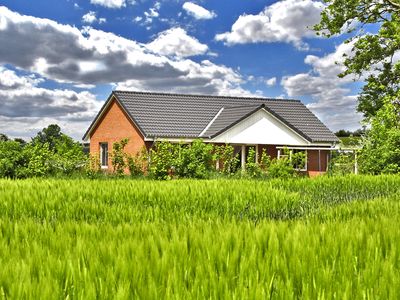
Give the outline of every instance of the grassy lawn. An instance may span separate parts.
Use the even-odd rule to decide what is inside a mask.
[[[191,298],[235,299],[256,298],[336,298],[340,299],[371,298],[400,299],[400,176],[351,177],[261,181],[241,180],[183,180],[164,182],[141,180],[0,180],[0,298],[71,299],[116,298],[120,299]]]

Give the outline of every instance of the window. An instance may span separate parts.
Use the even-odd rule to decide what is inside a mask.
[[[103,168],[107,168],[108,166],[108,143],[100,143],[100,157],[101,167]]]
[[[298,170],[299,171],[307,171],[307,150],[303,149],[289,149],[285,148],[283,149],[279,149],[278,152],[278,159],[289,159],[294,169]]]
[[[306,150],[292,149],[290,155],[293,166],[296,170],[302,171],[306,171],[307,169],[307,152]]]

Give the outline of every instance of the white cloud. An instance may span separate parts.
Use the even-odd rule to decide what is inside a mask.
[[[349,86],[353,81],[351,77],[340,78],[336,76],[344,70],[343,61],[343,54],[351,54],[352,44],[343,44],[339,45],[333,53],[320,57],[309,55],[305,58],[305,63],[310,65],[313,68],[307,73],[302,73],[284,77],[281,83],[287,93],[291,97],[309,96],[315,101],[307,105],[317,116],[333,130],[342,129],[345,125],[350,129],[355,129],[360,127],[359,122],[362,116],[356,112],[356,102],[357,96],[352,93]]]
[[[185,57],[204,54],[208,51],[208,46],[199,42],[196,38],[189,36],[184,29],[180,28],[171,28],[171,29],[161,32],[156,39],[146,46],[154,52],[159,54],[172,56]]]
[[[47,125],[53,123],[63,124],[75,138],[80,139],[82,135],[82,129],[88,125],[101,105],[96,99],[94,95],[86,91],[78,93],[74,91],[57,89],[51,90],[37,86],[45,80],[34,75],[17,75],[15,71],[0,67],[0,97],[2,100],[0,103],[0,131],[16,137],[30,137]]]
[[[204,8],[203,7],[191,2],[185,2],[182,7],[188,14],[192,16],[196,19],[211,19],[216,17],[217,15],[212,11],[210,11]]]
[[[317,37],[311,28],[315,24],[319,22],[320,16],[323,6],[321,2],[309,0],[282,0],[264,8],[264,10],[257,15],[241,15],[232,26],[231,31],[216,35],[215,39],[218,41],[224,41],[227,45],[266,42],[264,43],[280,42],[291,43],[301,50],[306,50],[309,46],[302,40],[305,38]]]
[[[276,85],[277,81],[277,78],[275,77],[271,77],[273,78],[270,78],[266,80],[265,81],[266,85],[271,87],[275,85]]]
[[[143,17],[139,16],[136,16],[133,20],[134,22],[138,23],[138,22],[142,21]]]
[[[126,5],[126,1],[124,0],[90,0],[91,3],[94,4],[102,6],[109,8],[118,8],[125,7]]]
[[[99,24],[107,22],[105,18],[97,18],[96,14],[97,13],[93,11],[89,11],[87,14],[83,15],[82,20],[82,22],[91,24],[97,22],[98,22]]]
[[[158,18],[159,16],[159,10],[161,7],[161,3],[157,1],[148,11],[144,12],[145,19],[145,23],[148,24],[152,23],[154,18]]]
[[[99,109],[94,95],[86,91],[76,92],[70,90],[46,89],[39,86],[42,81],[48,79],[61,83],[74,84],[78,89],[90,88],[98,84],[113,84],[118,88],[137,90],[228,95],[253,95],[239,86],[244,82],[239,72],[223,65],[218,65],[206,60],[199,63],[183,57],[206,51],[206,46],[181,31],[174,29],[184,46],[166,42],[157,49],[150,49],[149,45],[130,40],[117,35],[88,27],[81,29],[68,25],[63,25],[51,20],[21,15],[0,6],[0,44],[8,43],[9,47],[0,47],[0,65],[5,64],[13,65],[17,69],[38,75],[18,76],[13,70],[1,69],[0,83],[2,92],[0,96],[0,133],[4,127],[20,124],[20,132],[26,131],[29,126],[44,128],[41,119],[58,120],[77,136],[77,132],[83,132]],[[173,47],[180,56],[171,57],[161,53],[169,53]],[[151,44],[155,47],[157,38]],[[14,51],[9,51],[11,46]]]

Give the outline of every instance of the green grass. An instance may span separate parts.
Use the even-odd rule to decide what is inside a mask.
[[[203,298],[222,299],[270,298],[277,299],[303,298],[374,299],[399,299],[400,295],[400,196],[399,192],[400,176],[351,177],[300,179],[287,181],[215,180],[204,181],[184,180],[167,182],[123,180],[0,180],[0,298],[13,299],[80,299],[109,298],[126,299]]]

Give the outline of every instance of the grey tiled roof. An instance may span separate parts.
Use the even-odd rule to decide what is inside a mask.
[[[226,130],[226,129],[231,127],[251,114],[262,107],[262,105],[248,105],[250,106],[227,107],[222,108],[218,114],[217,112],[216,118],[212,122],[209,127],[201,136],[210,138],[215,136],[221,132]]]
[[[311,142],[335,142],[339,140],[304,104],[297,100],[258,98],[232,97],[205,95],[190,95],[157,93],[114,91],[113,93],[146,137],[194,138],[199,136],[222,108],[224,109],[219,116],[207,130],[203,136],[211,136],[222,131],[261,106],[305,138]]]

